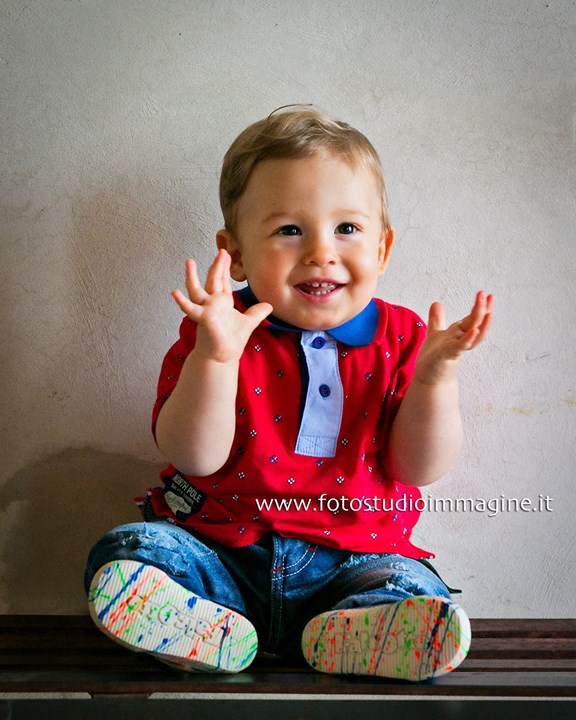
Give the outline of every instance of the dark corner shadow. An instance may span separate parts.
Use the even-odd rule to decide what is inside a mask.
[[[87,607],[83,589],[83,577],[86,558],[91,546],[109,529],[121,524],[140,520],[141,516],[133,500],[134,496],[145,493],[148,487],[158,484],[158,467],[155,463],[124,455],[108,453],[91,448],[65,450],[36,462],[18,472],[0,488],[0,507],[8,511],[13,504],[17,505],[14,521],[0,561],[4,583],[8,590],[7,606],[4,612],[8,614],[86,614]]]

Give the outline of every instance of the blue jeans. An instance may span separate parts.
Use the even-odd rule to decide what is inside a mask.
[[[175,581],[197,595],[240,612],[254,624],[259,638],[259,650],[288,656],[300,656],[300,638],[305,625],[314,616],[324,611],[378,605],[402,600],[417,595],[451,596],[448,587],[434,571],[420,561],[393,554],[377,554],[359,553],[313,545],[303,540],[267,535],[254,544],[239,548],[230,548],[205,538],[201,539],[182,528],[162,520],[123,525],[107,533],[94,547],[89,555],[84,584],[87,590],[96,571],[106,563],[121,559],[135,560],[159,568]]]

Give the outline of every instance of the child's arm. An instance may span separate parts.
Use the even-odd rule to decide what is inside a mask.
[[[197,324],[196,344],[184,363],[177,385],[161,410],[156,423],[156,440],[159,448],[168,460],[185,475],[205,476],[217,471],[227,460],[233,441],[235,430],[235,406],[240,358],[247,342],[254,329],[273,309],[268,303],[260,303],[251,307],[244,314],[234,309],[230,275],[230,257],[226,251],[220,250],[207,275],[205,289],[201,286],[194,261],[188,260],[186,264],[186,283],[189,299],[176,289],[172,294],[179,307]]]
[[[459,452],[462,441],[462,427],[459,409],[457,371],[462,354],[478,345],[484,338],[490,325],[493,296],[478,292],[472,311],[468,316],[445,329],[442,305],[436,302],[431,306],[427,336],[419,352],[412,381],[401,404],[391,429],[386,464],[392,474],[406,484],[420,486],[432,483],[444,475],[452,466]]]

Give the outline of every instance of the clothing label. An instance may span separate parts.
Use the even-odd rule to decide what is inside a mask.
[[[166,487],[164,493],[164,499],[178,520],[184,521],[192,514],[199,512],[206,499],[207,495],[195,487],[178,473],[176,473],[166,481]]]

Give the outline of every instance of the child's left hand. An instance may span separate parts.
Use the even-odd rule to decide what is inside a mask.
[[[481,291],[477,293],[474,305],[469,315],[445,329],[444,313],[442,304],[438,302],[432,304],[429,311],[428,330],[426,338],[419,352],[414,375],[414,380],[426,385],[435,385],[455,378],[460,358],[463,353],[476,347],[485,337],[490,326],[492,318],[493,297]]]

